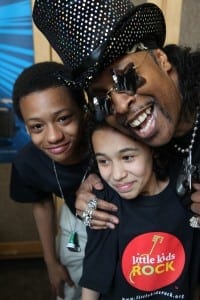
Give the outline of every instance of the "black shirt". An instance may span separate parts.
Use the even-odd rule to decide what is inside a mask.
[[[83,266],[83,274],[79,285],[102,293],[100,299],[107,300],[166,299],[192,299],[194,291],[198,281],[198,275],[200,255],[200,230],[193,229],[189,225],[189,219],[192,213],[182,205],[170,183],[166,189],[159,194],[154,196],[140,196],[132,200],[127,200],[123,199],[107,185],[102,193],[98,192],[98,196],[108,199],[119,207],[118,214],[120,222],[114,231],[110,229],[97,231],[87,228],[88,234],[88,242],[86,246],[85,256]]]
[[[10,195],[12,199],[18,202],[39,202],[50,196],[53,192],[57,196],[61,197],[58,185],[53,168],[52,160],[40,150],[31,142],[30,142],[18,153],[12,165],[10,187]],[[55,162],[55,164],[59,180],[67,204],[73,213],[75,212],[74,204],[75,198],[75,194],[88,167],[89,159],[87,158],[79,163],[71,165],[63,165]]]

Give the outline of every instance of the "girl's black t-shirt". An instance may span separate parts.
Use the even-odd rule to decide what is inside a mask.
[[[118,206],[118,216],[120,221],[115,230],[108,229],[99,231],[87,228],[88,236],[88,241],[86,246],[82,277],[80,281],[80,285],[87,288],[98,291],[101,295],[101,300],[164,299],[192,299],[198,280],[198,275],[200,263],[200,230],[189,227],[189,220],[192,215],[189,209],[185,208],[182,204],[171,183],[167,188],[159,194],[154,196],[140,196],[132,200],[127,200],[123,199],[106,184],[103,192],[97,192],[97,197],[108,199]]]

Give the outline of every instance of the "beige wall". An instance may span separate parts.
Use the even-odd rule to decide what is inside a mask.
[[[168,0],[148,0],[147,2],[155,3],[157,5],[161,8],[164,14],[166,22],[166,39],[165,44],[172,43],[179,43],[180,27],[181,16],[182,6],[182,0],[172,0],[174,1]]]
[[[56,61],[61,61],[61,60],[57,54],[50,46],[47,40],[37,28],[33,22],[33,31],[34,37],[33,35],[34,44],[35,56],[35,60],[36,64],[38,62],[51,60]],[[32,8],[34,4],[34,0],[31,0],[32,4]]]
[[[162,10],[164,14],[166,20],[167,30],[166,36],[166,40],[165,44],[172,43],[187,45],[195,48],[200,45],[199,37],[200,35],[200,1],[194,0],[137,0],[133,0],[134,5],[139,5],[143,3],[148,2],[154,3],[159,6]],[[37,29],[33,24],[34,34],[35,56],[35,62],[47,60],[55,60],[60,61],[59,57],[55,52],[50,46],[46,39]],[[35,2],[32,0],[32,4]]]
[[[180,39],[179,41],[181,45],[184,45],[192,47],[193,49],[200,48],[200,1],[198,0],[184,0],[183,3],[181,20],[180,35]]]
[[[33,220],[32,212],[32,208],[31,204],[19,204],[11,200],[9,196],[9,186],[10,172],[11,164],[0,164],[0,242],[20,241],[29,240],[37,240],[38,236],[35,228],[35,224]]]
[[[9,194],[9,188],[10,174],[11,164],[6,164],[0,163],[0,259],[14,258],[23,257],[33,257],[42,255],[41,246],[39,242],[38,234],[32,213],[32,204],[22,204],[16,203],[10,199]]]

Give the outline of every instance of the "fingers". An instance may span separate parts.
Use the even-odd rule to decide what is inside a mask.
[[[101,181],[100,177],[95,174],[90,174],[88,178],[90,185],[94,188],[98,190],[99,190],[103,189],[103,185]]]
[[[68,272],[68,270],[66,273],[65,280],[64,280],[60,283],[56,289],[56,295],[62,298],[63,300],[64,298],[64,284],[66,283],[71,287],[73,287],[75,285],[70,276]]]
[[[114,229],[115,227],[119,222],[118,218],[116,216],[108,214],[108,213],[96,210],[93,213],[93,215],[90,224],[90,228],[95,229],[105,229],[107,228]]]
[[[191,209],[195,214],[200,215],[200,203],[192,203],[190,209],[191,207]]]
[[[89,201],[87,204],[87,209],[83,211],[82,218],[84,225],[89,226],[90,226],[91,221],[94,210],[97,208],[97,198],[94,198],[90,200]]]
[[[118,207],[114,204],[101,199],[98,199],[97,206],[97,208],[103,210],[112,212],[116,212],[118,209]]]
[[[63,299],[64,297],[64,280],[63,282],[56,286],[51,285],[52,293],[57,296]]]
[[[101,180],[98,176],[94,174],[90,174],[86,180],[82,183],[79,189],[76,194],[77,196],[75,204],[76,212],[77,216],[83,221],[86,226],[89,226],[95,229],[114,228],[119,222],[118,218],[108,212],[116,212],[118,208],[114,204],[101,199],[97,199],[92,192],[94,188],[97,189],[102,189],[103,187]],[[95,202],[95,206],[90,207],[92,202]]]
[[[200,191],[200,183],[193,183],[193,186],[195,190]]]
[[[66,281],[61,282],[63,283],[58,286],[60,287],[57,287],[55,292],[56,294],[56,296],[61,297],[63,300],[65,296],[64,293],[64,286],[65,282],[67,282],[67,284],[71,287],[75,286],[74,285],[73,281],[69,278],[70,279],[66,279]]]
[[[82,193],[80,193],[78,194],[75,202],[75,207],[77,211],[84,211],[87,207],[87,203],[88,205],[89,200],[95,198],[95,195],[90,192],[86,192],[86,191]]]
[[[93,188],[98,189],[96,190],[101,190],[103,187],[103,185],[99,176],[93,173],[94,174],[90,174],[80,186],[77,192],[77,196],[80,196],[78,195],[86,192],[92,192]]]
[[[101,220],[93,219],[94,218],[91,219],[89,227],[93,229],[108,229],[106,228],[114,229],[118,223],[118,219],[114,220],[115,219],[111,217],[107,217],[107,220],[103,221],[104,220],[99,221]],[[107,221],[109,219],[112,221]]]
[[[90,226],[93,229],[104,229],[108,228],[113,229],[115,228],[115,225],[119,223],[119,218],[114,215],[108,213],[104,210],[113,211],[117,211],[117,207],[114,205],[103,200],[99,199],[97,199],[97,207],[96,209],[88,210],[88,205],[84,211],[80,210],[75,211],[77,214],[82,220],[86,226]]]
[[[75,205],[76,211],[78,215],[82,217],[82,216],[81,212],[85,211],[87,209],[88,205],[88,203],[90,200],[95,198],[95,195],[90,193],[85,193],[84,196],[84,198],[77,198]],[[97,205],[97,209],[99,209],[112,212],[116,212],[118,209],[118,207],[114,204],[98,198]]]
[[[56,296],[58,296],[62,298],[63,300],[64,296],[64,281],[62,285],[61,283],[58,288],[56,290]]]
[[[56,280],[52,281],[51,282],[51,287],[54,294],[59,297],[64,298],[64,284],[66,283],[71,287],[73,287],[75,285],[67,269],[67,268],[62,265],[59,265],[59,268],[57,270],[57,275]]]
[[[191,200],[194,202],[191,205],[191,210],[196,214],[200,215],[200,185],[199,183],[195,183],[194,182],[193,187],[195,190],[191,195]]]
[[[117,217],[112,215],[105,212],[103,211],[116,212],[118,209],[119,208],[115,205],[111,203],[101,199],[97,199],[97,205],[95,209],[93,211],[92,216],[94,219],[106,221],[110,221],[116,223],[118,218]],[[82,203],[82,205],[78,207],[76,205],[76,212],[79,217],[82,218],[83,212],[85,212],[88,208],[88,203],[95,197],[92,193],[90,198],[88,198],[87,202]],[[81,206],[81,210],[80,208]]]
[[[67,284],[71,287],[75,285],[74,284],[73,280],[72,280],[67,268],[65,266],[65,277],[64,281],[68,283]]]

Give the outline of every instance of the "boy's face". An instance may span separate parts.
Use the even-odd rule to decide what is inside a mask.
[[[78,152],[80,141],[81,129],[83,120],[83,116],[80,109],[76,104],[75,100],[72,99],[66,87],[58,87],[50,88],[40,91],[34,92],[24,97],[20,101],[20,109],[28,132],[34,144],[42,151],[51,158],[56,161],[63,164],[70,164],[76,162],[80,159]]]
[[[105,181],[124,199],[132,199],[140,194],[151,195],[155,193],[157,186],[155,176],[152,170],[152,151],[148,146],[136,141],[131,138],[126,136],[112,128],[111,127],[96,129],[92,135],[92,143],[100,174]]]
[[[178,82],[177,75],[172,67],[163,51],[158,49],[153,51],[153,57],[150,52],[142,51],[132,54],[127,55],[122,58],[104,70],[92,83],[88,91],[90,100],[94,96],[102,97],[107,93],[110,98],[113,112],[111,116],[107,117],[107,121],[113,126],[119,129],[129,135],[133,136],[147,144],[153,146],[157,146],[165,144],[174,136],[183,134],[179,129],[179,121],[181,106],[181,98],[178,88]],[[124,80],[130,80],[131,75],[135,83],[131,86],[136,87],[132,93],[126,90],[121,92],[116,90],[115,77],[112,77],[112,74],[126,74],[128,66],[135,65],[135,76],[129,72],[129,78]],[[139,78],[139,84],[137,84],[136,78]]]

